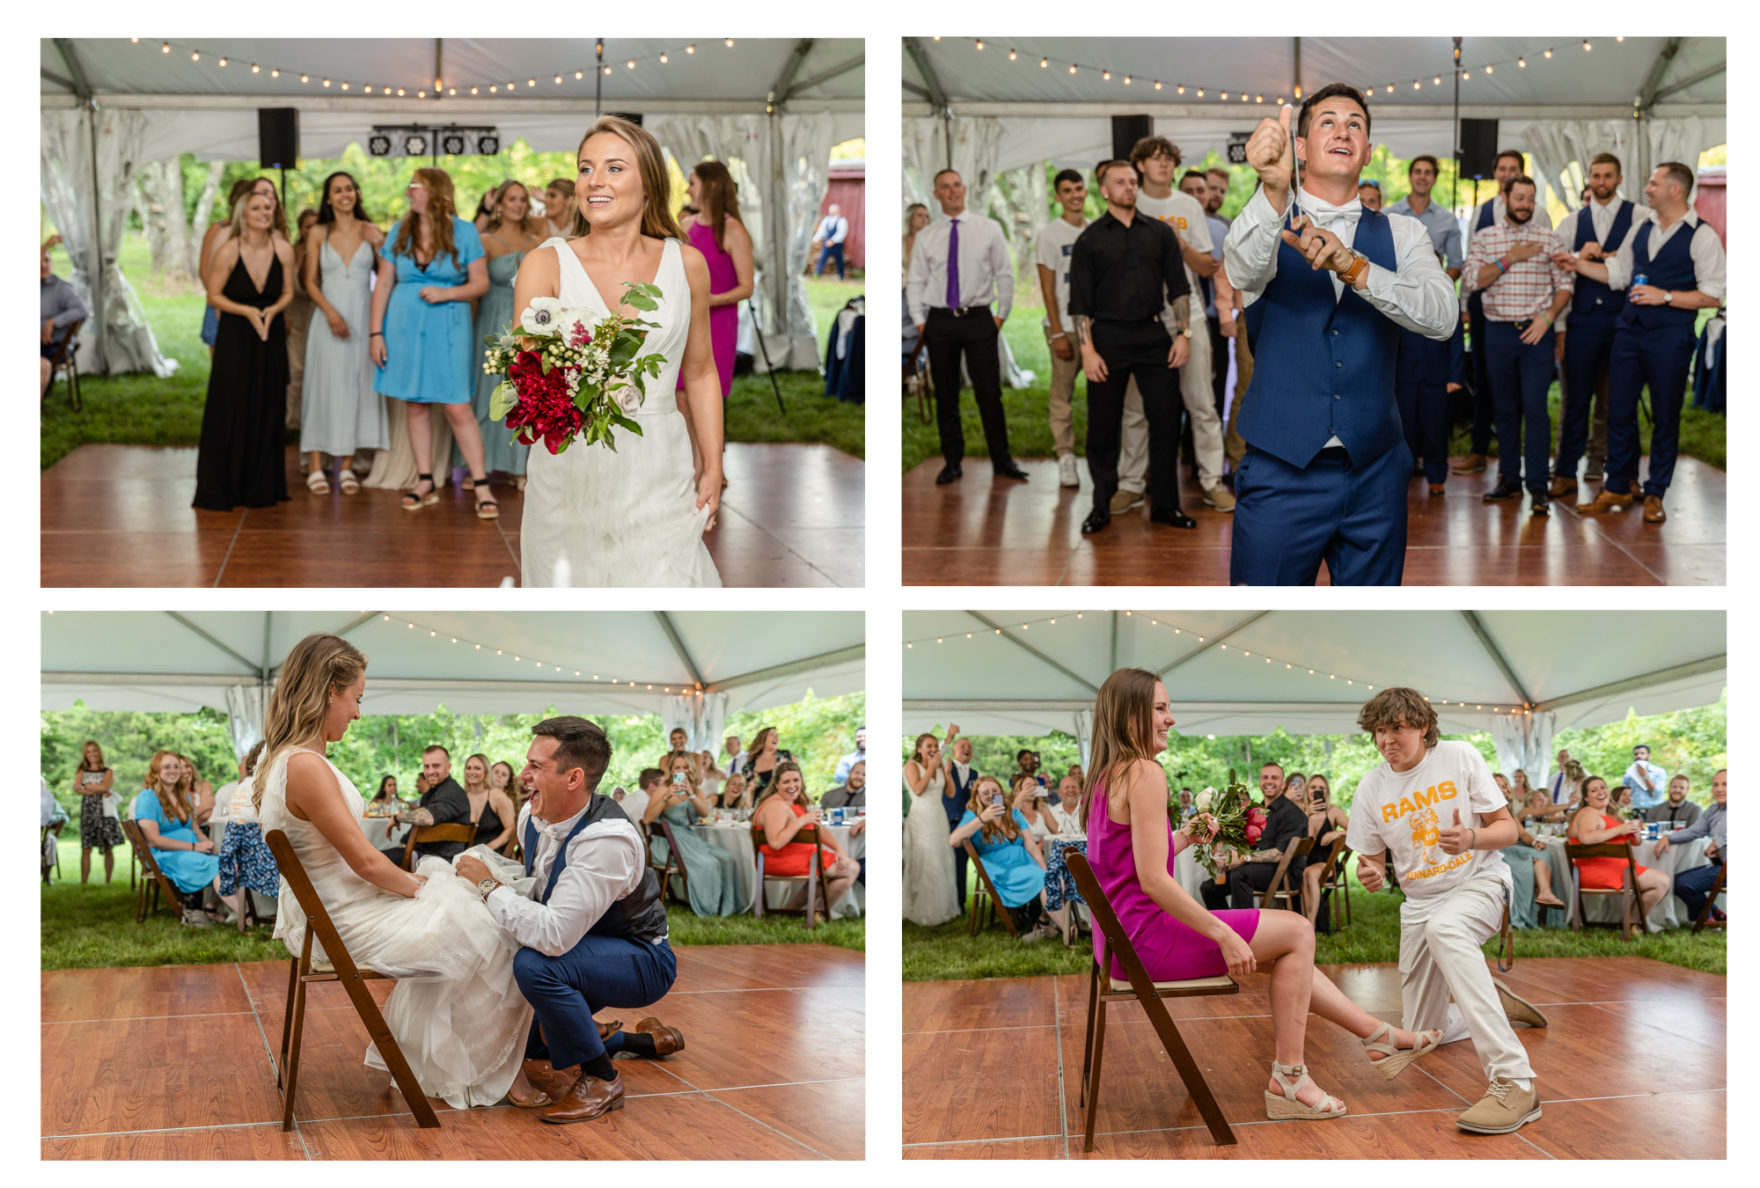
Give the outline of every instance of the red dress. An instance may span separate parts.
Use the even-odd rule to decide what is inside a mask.
[[[778,850],[766,842],[761,848],[766,876],[804,876],[808,874],[812,851],[814,847],[811,842],[789,842]],[[820,846],[821,870],[829,870],[837,856],[836,851],[827,846]],[[797,817],[806,815],[807,810],[805,806],[797,802],[787,805]]]
[[[1575,859],[1581,887],[1593,889],[1618,890],[1624,887],[1628,865],[1625,860],[1614,857]],[[1602,829],[1616,828],[1622,823],[1615,817],[1602,815]],[[1629,835],[1617,840],[1628,846],[1635,844],[1635,838]],[[1573,834],[1566,838],[1570,844],[1584,844]],[[1649,869],[1639,864],[1636,869],[1640,875]]]

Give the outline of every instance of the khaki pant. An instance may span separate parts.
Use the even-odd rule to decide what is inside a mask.
[[[1444,1043],[1471,1038],[1488,1080],[1527,1078],[1534,1076],[1526,1054],[1503,1010],[1480,945],[1500,931],[1505,901],[1505,884],[1495,873],[1481,873],[1456,888],[1422,921],[1401,923],[1400,960],[1405,1029],[1414,1031],[1442,1028]]]
[[[1076,377],[1081,371],[1081,359],[1072,333],[1066,339],[1072,348],[1072,359],[1066,360],[1059,357],[1054,350],[1050,351],[1051,379],[1049,397],[1049,422],[1053,438],[1055,455],[1060,458],[1074,453],[1072,413],[1072,400]],[[1048,322],[1042,324],[1049,350],[1052,344]]]
[[[1225,440],[1225,453],[1230,462],[1237,466],[1244,457],[1246,444],[1237,429],[1238,419],[1253,374],[1254,360],[1243,317],[1236,315],[1236,333],[1231,340],[1234,344],[1234,354],[1236,370],[1236,384],[1228,412]]]
[[[1214,405],[1210,341],[1200,304],[1191,322],[1193,330],[1188,361],[1180,370],[1180,390],[1183,405],[1191,421],[1200,485],[1206,492],[1220,483],[1223,459],[1222,425]],[[1126,389],[1119,466],[1119,489],[1139,494],[1145,491],[1148,469],[1148,424],[1134,378]]]

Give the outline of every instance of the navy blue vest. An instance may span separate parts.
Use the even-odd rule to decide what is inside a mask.
[[[667,919],[657,879],[652,869],[645,867],[638,888],[626,897],[612,904],[588,930],[588,935],[625,937],[655,944],[667,937]],[[607,797],[595,794],[558,851],[538,902],[547,903],[568,860],[569,843],[587,826],[603,819],[629,819],[620,806]],[[528,814],[523,840],[525,871],[531,875],[539,838],[538,827]]]
[[[1259,298],[1245,311],[1255,359],[1249,399],[1242,407],[1239,430],[1248,443],[1296,467],[1306,467],[1334,435],[1342,441],[1354,465],[1365,465],[1404,439],[1393,386],[1400,328],[1348,287],[1335,299],[1331,271],[1313,269],[1298,251],[1279,241],[1276,273]],[[1355,231],[1354,245],[1374,266],[1398,272],[1393,233],[1388,217],[1364,208]]]
[[[1495,226],[1495,198],[1485,202],[1479,209],[1479,216],[1473,227],[1474,231],[1483,231]],[[1483,318],[1483,290],[1475,288],[1468,294],[1468,311],[1477,318]]]
[[[1573,321],[1615,316],[1625,304],[1625,294],[1580,273],[1575,279],[1570,316]],[[1634,203],[1623,199],[1616,211],[1606,242],[1601,244],[1605,257],[1611,258],[1623,243],[1631,227]],[[1594,228],[1589,207],[1579,213],[1573,251],[1580,252],[1585,245],[1594,241]]]
[[[1692,291],[1698,288],[1695,268],[1690,251],[1691,240],[1697,231],[1697,225],[1683,227],[1675,232],[1653,258],[1649,247],[1654,224],[1647,221],[1636,233],[1633,244],[1633,277],[1644,275],[1650,286],[1669,291]],[[1644,329],[1658,329],[1684,326],[1690,329],[1697,317],[1697,310],[1667,306],[1642,306],[1627,301],[1617,320],[1623,326],[1635,325]]]
[[[963,787],[958,783],[957,768],[946,784],[952,791],[943,793],[942,798],[943,808],[951,826],[957,826],[965,811],[971,787],[979,777],[979,773],[968,765],[969,775]]]

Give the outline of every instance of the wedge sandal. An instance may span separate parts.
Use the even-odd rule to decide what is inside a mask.
[[[1318,1103],[1311,1105],[1301,1102],[1296,1095],[1304,1085],[1313,1085],[1304,1065],[1286,1066],[1272,1062],[1272,1076],[1282,1090],[1281,1094],[1265,1090],[1267,1117],[1271,1120],[1328,1120],[1344,1116],[1348,1112],[1345,1104],[1334,1096],[1324,1094]]]
[[[1359,1040],[1363,1047],[1371,1052],[1383,1054],[1383,1059],[1372,1062],[1386,1080],[1391,1080],[1395,1078],[1417,1059],[1434,1051],[1440,1044],[1442,1032],[1438,1030],[1414,1033],[1419,1041],[1412,1049],[1399,1049],[1391,1043],[1393,1025],[1385,1022],[1370,1035]]]

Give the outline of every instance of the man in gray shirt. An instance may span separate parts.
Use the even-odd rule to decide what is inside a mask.
[[[48,391],[54,369],[50,360],[57,355],[65,341],[70,327],[88,317],[88,308],[70,283],[54,274],[49,250],[60,240],[56,235],[43,245],[41,256],[41,310],[40,325],[41,347],[41,379],[40,396]]]
[[[1670,779],[1666,800],[1648,810],[1643,818],[1646,822],[1667,823],[1671,829],[1691,827],[1696,823],[1701,813],[1701,807],[1689,799],[1690,783],[1689,777],[1684,774],[1677,774]]]

